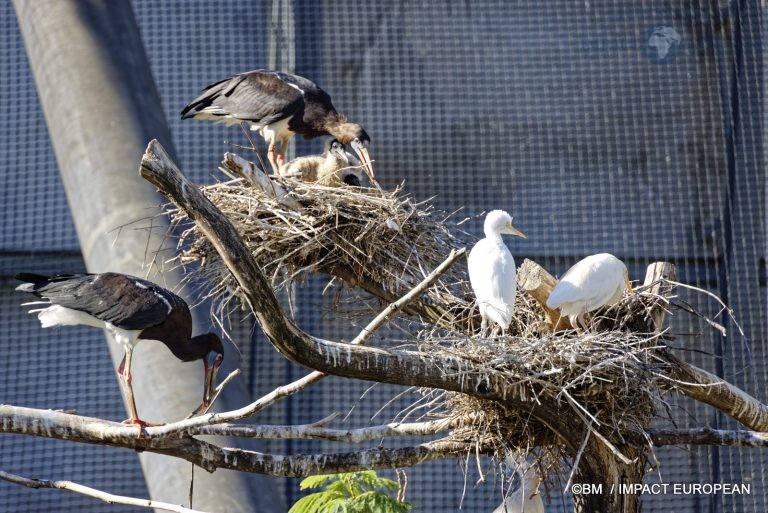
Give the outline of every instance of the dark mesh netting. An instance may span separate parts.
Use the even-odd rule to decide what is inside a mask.
[[[407,191],[420,200],[434,196],[438,208],[473,216],[497,207],[508,210],[529,238],[506,241],[518,262],[531,257],[557,276],[586,254],[609,251],[626,262],[633,280],[642,280],[648,263],[665,259],[677,265],[679,280],[714,292],[732,308],[747,337],[743,338],[726,318],[727,338],[682,318],[671,321],[683,359],[721,376],[766,402],[768,377],[765,306],[765,176],[763,120],[763,7],[748,1],[586,1],[454,2],[164,1],[133,0],[133,6],[182,168],[198,183],[212,183],[227,140],[246,143],[239,129],[180,120],[178,112],[205,85],[240,71],[278,65],[312,79],[332,95],[336,108],[364,126],[372,139],[371,152],[381,184],[389,189],[404,180]],[[77,242],[12,5],[0,3],[0,109],[0,163],[2,186],[0,242],[2,349],[0,356],[0,403],[49,408],[76,408],[83,414],[115,419],[122,415],[118,387],[98,330],[70,328],[50,337],[17,305],[24,298],[12,290],[12,274],[21,271],[76,271],[82,269]],[[768,512],[768,453],[755,449],[676,447],[655,449],[661,467],[647,481],[751,483],[749,496],[651,495],[643,496],[645,511],[705,512]],[[8,435],[0,436],[0,469],[31,476],[70,479],[118,494],[147,496],[137,458],[132,453]],[[259,416],[259,423],[311,423],[333,412],[352,412],[342,425],[352,427],[386,422],[417,397],[409,391],[371,419],[401,388],[331,378]],[[448,461],[424,464],[408,471],[408,500],[423,512],[491,511],[500,503],[499,480],[480,482],[473,462]],[[286,362],[247,321],[232,331],[242,349],[246,379],[255,397],[304,374],[305,370]],[[322,295],[327,278],[313,276],[295,290],[298,323],[308,332],[330,339],[351,339],[357,328],[326,314],[334,298]],[[0,481],[0,512],[60,510],[105,511],[108,507],[91,499],[56,491],[33,491]],[[738,428],[736,423],[698,404],[676,399],[669,405],[680,427]],[[346,445],[303,441],[270,441],[265,448],[278,453],[342,450]],[[67,360],[71,343],[101,348],[101,363],[82,370]],[[718,306],[680,289],[679,296],[712,317]],[[299,497],[298,480],[276,479],[289,505]],[[323,142],[294,139],[297,155],[319,151]],[[571,500],[553,492],[547,511],[563,511]],[[465,227],[475,235],[482,234],[479,218]],[[23,347],[35,347],[34,360]]]

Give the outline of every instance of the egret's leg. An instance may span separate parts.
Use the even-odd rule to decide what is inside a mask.
[[[588,331],[588,323],[585,318],[586,313],[583,312],[578,315],[577,319],[577,323],[581,330],[585,332]]]
[[[485,338],[488,325],[487,321],[485,317],[483,317],[481,323],[480,332],[480,336],[481,338]]]

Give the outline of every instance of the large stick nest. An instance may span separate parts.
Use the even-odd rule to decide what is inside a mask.
[[[592,434],[605,440],[618,455],[632,438],[630,445],[637,444],[655,416],[660,381],[669,384],[662,376],[666,363],[659,357],[658,350],[664,347],[659,335],[651,333],[651,312],[661,303],[666,305],[668,301],[646,290],[625,298],[618,304],[595,314],[589,331],[566,330],[557,332],[546,330],[547,318],[542,306],[524,291],[518,293],[513,322],[507,336],[473,337],[436,327],[427,327],[419,333],[418,349],[435,357],[459,357],[473,362],[463,378],[479,386],[491,376],[502,376],[507,385],[508,397],[527,403],[554,405],[559,422],[566,418],[576,431],[587,428]],[[497,402],[453,392],[441,392],[444,416],[464,419],[462,427],[450,435],[472,447],[492,447],[501,461],[505,454],[516,453],[522,458],[527,453],[535,454],[543,476],[561,469],[562,463],[574,457],[554,432],[525,408],[511,408]]]
[[[256,166],[228,153],[221,169],[242,176],[233,180],[200,188],[203,192],[230,220],[242,236],[260,267],[278,288],[311,272],[326,273],[388,300],[398,297],[416,285],[454,249],[466,246],[462,232],[425,202],[417,203],[398,188],[391,192],[348,186],[333,187],[303,182],[297,179],[262,175]],[[204,238],[193,223],[186,227],[187,217],[171,206],[172,221],[184,227],[180,243],[182,251],[180,262],[201,264],[194,277],[203,279],[210,296],[221,298],[238,293],[238,287],[211,244]],[[456,265],[427,294],[423,302],[443,305],[450,311],[471,311],[471,304],[461,271]]]

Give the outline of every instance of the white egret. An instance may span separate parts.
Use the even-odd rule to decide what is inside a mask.
[[[477,242],[469,254],[468,261],[469,278],[482,319],[481,334],[485,334],[489,320],[497,324],[504,334],[512,319],[517,288],[515,263],[512,255],[503,241],[501,235],[506,234],[516,235],[525,238],[525,235],[512,225],[512,218],[506,211],[494,210],[487,214],[484,224],[485,238]]]
[[[584,315],[601,307],[614,305],[621,299],[625,290],[632,292],[626,265],[616,257],[607,253],[601,253],[586,257],[575,264],[566,272],[552,291],[546,303],[549,308],[559,309],[562,315],[568,317],[572,326],[585,328]]]
[[[518,488],[505,496],[504,501],[495,509],[493,513],[545,513],[544,504],[539,489],[542,480],[531,466],[526,462],[518,466],[519,470],[517,473],[521,478]],[[511,460],[513,464],[507,463],[507,468],[515,468],[514,461],[507,457],[508,462]]]

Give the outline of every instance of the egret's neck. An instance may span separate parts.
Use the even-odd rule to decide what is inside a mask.
[[[500,232],[492,228],[485,228],[484,230],[485,236],[486,238],[495,242],[502,242],[502,237]]]

